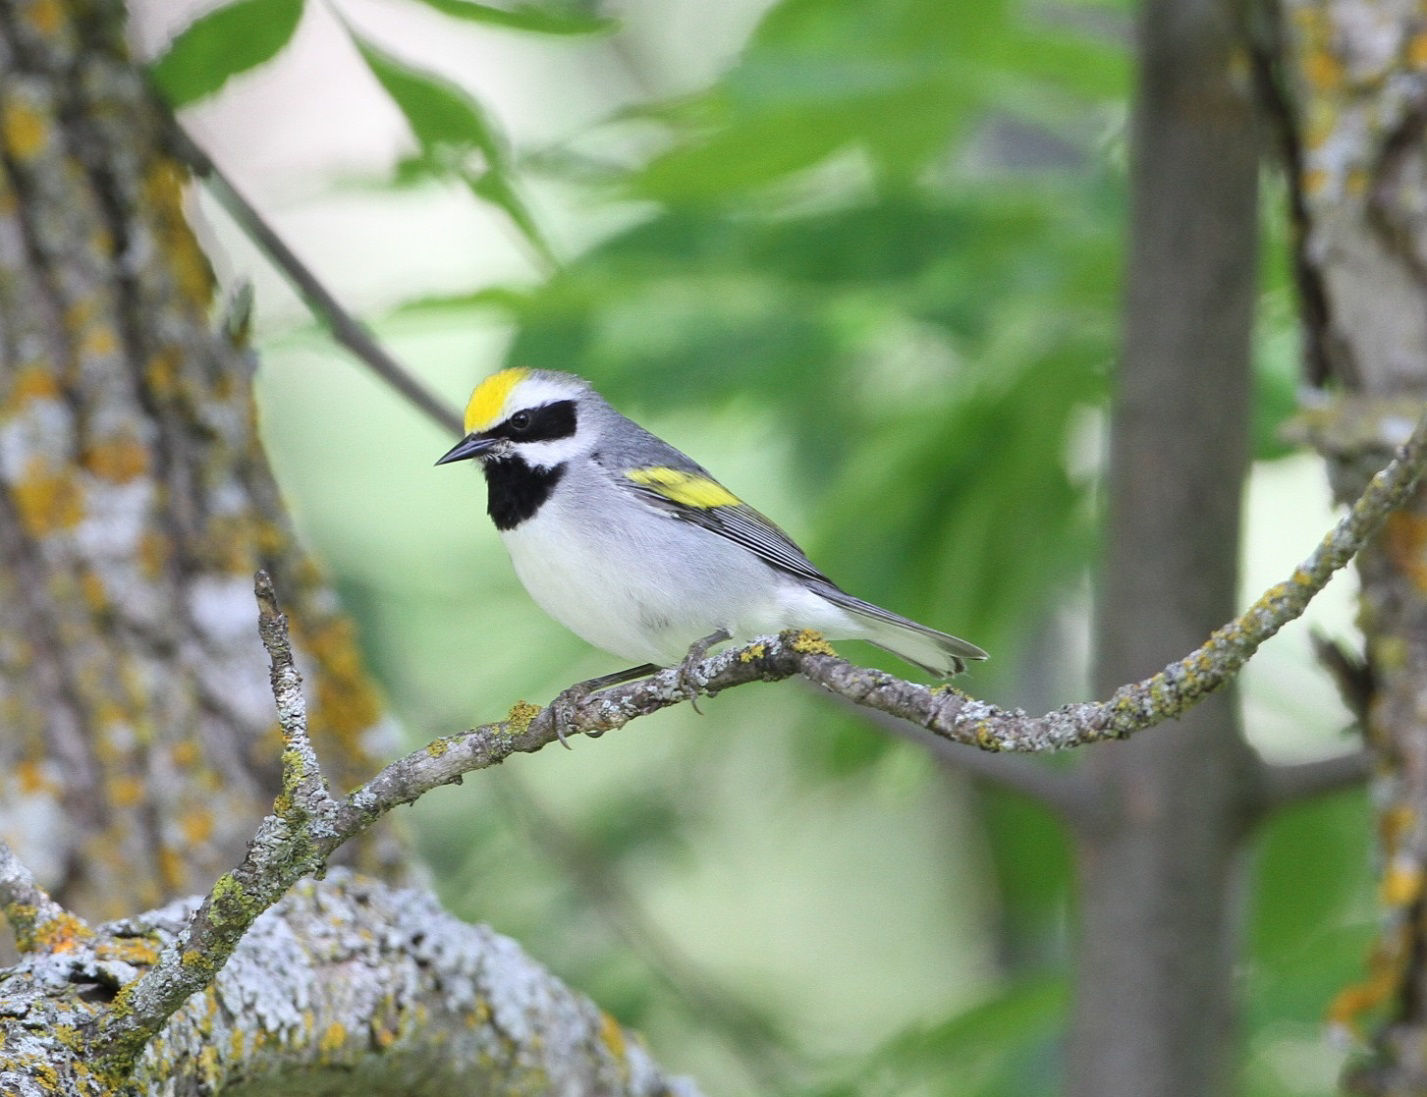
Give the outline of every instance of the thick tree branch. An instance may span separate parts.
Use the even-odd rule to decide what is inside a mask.
[[[429,1097],[457,1093],[630,1097],[697,1097],[693,1083],[666,1075],[632,1036],[588,999],[568,989],[507,938],[452,917],[426,892],[393,888],[337,868],[329,879],[300,885],[253,925],[209,987],[185,1001],[127,1072],[116,1073],[94,1058],[85,1039],[97,1019],[121,1007],[114,992],[182,944],[192,925],[197,900],[183,900],[146,914],[97,927],[87,938],[60,940],[26,956],[0,976],[0,1015],[7,1037],[0,1045],[0,1094],[32,1097],[112,1097],[116,1094],[351,1093],[357,1078],[363,1094]]]

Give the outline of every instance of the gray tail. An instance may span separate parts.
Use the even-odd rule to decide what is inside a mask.
[[[830,583],[818,586],[818,592],[833,603],[855,615],[866,627],[866,633],[859,637],[938,677],[949,677],[964,671],[966,660],[985,660],[989,654],[974,644],[931,628],[848,594]]]

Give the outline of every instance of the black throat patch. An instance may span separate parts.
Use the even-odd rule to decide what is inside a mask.
[[[498,530],[505,531],[515,528],[533,516],[548,498],[564,474],[566,466],[562,463],[551,468],[534,468],[517,456],[483,463],[483,472],[488,486],[488,513]]]

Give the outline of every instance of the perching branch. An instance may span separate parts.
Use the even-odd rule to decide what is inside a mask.
[[[284,737],[284,787],[240,867],[222,877],[198,908],[178,942],[163,951],[156,966],[121,992],[124,1008],[109,1011],[101,1025],[101,1050],[110,1066],[123,1070],[187,997],[208,985],[254,920],[303,876],[319,872],[332,852],[392,809],[472,771],[501,763],[514,753],[536,751],[557,740],[557,710],[565,719],[563,733],[601,733],[687,700],[690,679],[708,696],[754,681],[776,681],[798,675],[859,706],[902,718],[946,740],[990,751],[1044,752],[1122,737],[1182,714],[1233,677],[1264,641],[1297,617],[1337,570],[1344,566],[1415,487],[1427,462],[1427,421],[1425,415],[1392,462],[1376,475],[1357,502],[1290,578],[1272,587],[1241,616],[1215,632],[1206,644],[1148,679],[1119,688],[1108,701],[1071,704],[1039,717],[997,707],[946,687],[929,688],[842,660],[817,634],[788,632],[709,656],[683,675],[677,667],[589,696],[542,708],[519,701],[504,720],[437,740],[388,766],[341,801],[329,795],[307,738],[305,711],[283,619],[266,574],[257,575],[262,639],[272,661],[272,683]]]

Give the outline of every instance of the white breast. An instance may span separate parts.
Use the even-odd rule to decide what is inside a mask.
[[[848,615],[739,546],[715,534],[644,506],[607,483],[564,485],[532,518],[501,535],[520,581],[542,609],[589,644],[631,661],[670,665],[682,659],[691,644],[723,628],[737,639],[793,627],[814,627],[834,635],[852,623]]]

